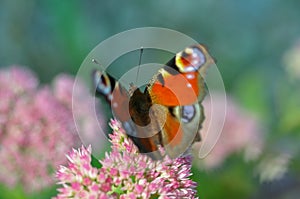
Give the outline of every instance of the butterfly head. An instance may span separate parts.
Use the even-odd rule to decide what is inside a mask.
[[[193,72],[197,71],[206,63],[208,58],[206,57],[207,53],[206,49],[201,45],[193,45],[195,46],[191,46],[180,52],[176,54],[176,66],[177,66],[179,71],[183,73]]]

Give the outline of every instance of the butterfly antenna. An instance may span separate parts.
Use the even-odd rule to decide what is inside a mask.
[[[142,46],[140,49],[140,53],[138,67],[136,78],[136,85],[137,85],[139,74],[142,57],[143,51],[144,50]]]
[[[104,69],[102,65],[95,59],[92,59],[92,62],[98,65],[98,67],[99,65],[102,71],[104,70]]]

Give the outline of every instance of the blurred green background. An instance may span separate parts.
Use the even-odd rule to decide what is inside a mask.
[[[1,0],[0,5],[0,66],[3,67],[16,64],[28,66],[37,73],[43,83],[49,83],[56,74],[64,72],[75,75],[81,63],[85,57],[98,43],[119,32],[134,28],[148,26],[169,28],[183,33],[208,46],[212,56],[216,58],[218,66],[223,78],[227,93],[232,96],[244,107],[256,115],[264,126],[266,143],[264,153],[275,155],[283,150],[291,155],[291,160],[288,166],[288,172],[281,179],[274,182],[260,183],[259,177],[254,174],[253,167],[255,163],[245,163],[239,154],[234,155],[228,159],[222,167],[212,171],[205,171],[193,168],[194,178],[199,184],[198,191],[200,197],[204,199],[229,198],[273,198],[288,199],[297,198],[300,193],[300,161],[299,157],[300,125],[300,91],[299,87],[300,77],[292,77],[296,72],[290,71],[284,58],[300,38],[300,1],[259,0],[245,1],[229,0],[225,1],[207,0],[201,1],[197,0],[183,1],[178,0],[126,1],[103,1],[55,0],[41,1]],[[44,192],[38,198],[49,198],[52,193]]]

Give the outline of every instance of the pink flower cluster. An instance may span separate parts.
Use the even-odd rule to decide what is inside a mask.
[[[40,88],[38,80],[32,72],[28,69],[20,67],[12,67],[0,70],[0,168],[0,181],[11,187],[21,184],[26,191],[34,191],[52,184],[54,180],[53,173],[58,166],[66,162],[64,157],[66,152],[73,146],[78,146],[79,142],[72,113],[72,91],[74,79],[70,76],[64,75],[59,76],[55,79],[53,88],[46,86]],[[64,87],[63,85],[69,85]]]
[[[203,103],[206,118],[202,128],[200,132],[201,132],[203,140],[201,143],[195,143],[193,147],[196,156],[199,150],[209,133],[208,128],[214,128],[214,126],[209,126],[212,114],[218,117],[221,114],[218,114],[219,107],[226,103],[226,116],[224,125],[220,136],[216,144],[210,153],[201,162],[199,158],[195,158],[200,167],[204,167],[208,169],[213,168],[220,166],[227,157],[231,155],[240,151],[244,151],[246,161],[247,160],[253,160],[258,158],[263,148],[264,137],[262,129],[256,117],[252,115],[248,112],[242,109],[235,101],[228,97],[226,102],[224,102],[222,97],[219,93],[215,93],[216,98],[213,105],[209,99],[210,98],[206,98]],[[211,106],[215,106],[214,109],[217,113],[212,113]],[[223,118],[213,118],[219,121]]]
[[[191,155],[183,156],[173,160],[166,156],[163,160],[155,161],[146,155],[138,153],[138,150],[131,140],[126,136],[125,132],[118,121],[112,120],[110,125],[114,131],[111,136],[112,150],[110,153],[106,153],[106,157],[98,162],[102,164],[101,168],[96,168],[91,165],[91,147],[74,150],[67,156],[69,161],[68,166],[61,166],[57,173],[57,177],[62,187],[58,189],[59,193],[55,199],[70,198],[77,198],[98,199],[115,198],[128,199],[143,198],[196,198],[196,189],[197,184],[189,178],[191,175]]]

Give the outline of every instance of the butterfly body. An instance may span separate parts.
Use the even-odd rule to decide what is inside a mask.
[[[94,72],[94,85],[98,93],[105,96],[107,100],[111,103],[111,107],[114,114],[122,123],[126,132],[142,153],[146,153],[155,159],[160,159],[162,156],[158,150],[159,146],[163,147],[168,155],[173,158],[177,157],[185,152],[193,142],[200,140],[199,130],[204,117],[201,102],[205,94],[205,89],[203,76],[207,68],[213,61],[209,56],[207,50],[201,45],[197,45],[186,48],[184,51],[178,53],[162,68],[158,72],[150,81],[144,92],[132,85],[128,92],[119,82],[114,80],[111,76],[105,73],[97,71]]]

